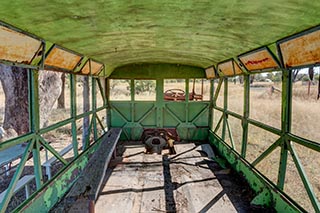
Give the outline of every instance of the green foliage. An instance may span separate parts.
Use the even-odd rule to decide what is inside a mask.
[[[282,73],[280,72],[270,72],[272,73],[267,73],[267,78],[271,80],[273,82],[280,82],[282,79]]]
[[[135,82],[135,93],[138,94],[148,91],[155,90],[156,84],[157,83],[153,80],[138,80],[136,81]]]
[[[255,81],[260,82],[265,82],[266,78],[266,76],[259,73],[260,74],[255,74]]]
[[[305,75],[304,75],[302,79],[302,81],[304,81],[305,82],[310,80],[309,76]]]

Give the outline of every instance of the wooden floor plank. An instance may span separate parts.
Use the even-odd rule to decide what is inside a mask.
[[[218,165],[210,159],[203,156],[196,145],[192,143],[175,144],[176,155],[168,155],[144,154],[144,147],[140,145],[130,146],[128,143],[123,145],[125,150],[120,161],[116,165],[113,169],[108,171],[111,175],[105,180],[106,182],[101,191],[95,206],[95,212],[99,213],[106,212],[223,212],[246,212],[249,208],[249,199],[244,199],[241,202],[241,186],[235,185],[238,183],[230,181],[228,174],[220,175],[215,175],[216,171],[223,170]],[[237,193],[240,195],[236,200]]]

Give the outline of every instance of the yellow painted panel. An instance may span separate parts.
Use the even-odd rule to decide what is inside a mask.
[[[216,77],[214,67],[210,67],[205,70],[207,79],[212,79]]]
[[[80,56],[55,46],[50,52],[46,58],[45,61],[45,65],[69,70],[73,70],[77,65],[80,61],[82,57]]]
[[[286,68],[313,64],[320,63],[320,30],[318,30],[311,33],[292,39],[284,42],[280,44],[280,47],[283,58],[283,61]]]
[[[273,68],[277,68],[279,67],[277,63],[274,59],[270,53],[267,49],[263,49],[239,57],[239,59],[244,65],[247,69],[249,71],[261,70]]]
[[[39,50],[41,45],[41,41],[26,35],[3,26],[0,26],[0,59],[6,60],[8,61],[22,63],[26,64],[30,64],[35,55],[38,51]]]
[[[235,75],[242,74],[242,70],[241,69],[238,65],[234,60],[231,60],[224,62],[220,64],[218,64],[218,70],[222,72],[224,76],[233,76]]]
[[[234,61],[233,61],[235,73],[235,75],[242,74],[243,73],[241,69],[238,64]]]
[[[90,74],[90,69],[89,62],[91,62],[91,73],[92,75],[96,75],[99,74],[103,67],[103,64],[99,63],[89,59],[86,63],[81,70],[81,73],[84,74]]]
[[[218,70],[222,72],[224,75],[225,76],[233,76],[234,74],[233,67],[231,59],[230,61],[224,62],[218,65]]]

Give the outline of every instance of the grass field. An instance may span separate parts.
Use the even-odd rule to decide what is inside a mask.
[[[320,143],[320,132],[317,124],[320,119],[319,107],[320,103],[317,99],[317,84],[311,86],[311,91],[308,96],[308,86],[296,81],[293,87],[292,120],[292,132],[298,136],[313,140]],[[273,86],[281,91],[281,83],[265,83],[255,82],[250,89],[250,118],[277,128],[281,128],[281,92],[277,91],[271,92],[270,87]],[[279,136],[249,124],[248,144],[247,151],[247,161],[252,162],[273,143],[279,138]],[[285,186],[285,191],[301,205],[309,211],[314,211],[292,159],[289,153]],[[296,150],[319,201],[320,195],[320,170],[318,165],[320,164],[320,154],[316,152],[297,144],[293,144]],[[275,183],[277,182],[278,171],[280,155],[280,148],[278,148],[260,163],[256,166],[262,173]],[[243,86],[240,84],[235,84],[229,83],[228,90],[228,109],[241,115],[243,114]],[[228,118],[236,149],[239,153],[241,149],[242,133],[241,120],[231,116]],[[223,93],[223,88],[217,101],[217,105],[222,107]],[[215,110],[215,125],[221,116],[221,112]],[[226,141],[231,145],[230,139],[227,136]],[[217,133],[221,135],[221,127]]]

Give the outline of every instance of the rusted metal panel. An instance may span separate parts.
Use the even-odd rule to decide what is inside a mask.
[[[218,70],[223,73],[224,76],[231,76],[235,75],[242,74],[242,71],[238,65],[234,60],[228,60],[230,61],[223,62],[219,64],[218,65]]]
[[[86,62],[86,63],[81,70],[81,73],[84,74],[90,74],[90,65],[91,65],[91,74],[94,75],[98,75],[103,68],[103,64],[101,63],[99,63],[90,59]],[[90,64],[88,63],[92,63]]]
[[[206,78],[209,79],[214,79],[216,76],[214,67],[212,67],[214,66],[210,67],[205,70],[206,74]]]
[[[72,69],[73,71],[83,57],[70,51],[68,51],[62,48],[55,45],[50,51],[45,60],[45,66],[48,66],[60,68],[72,71]]]
[[[280,41],[280,47],[283,60],[283,63],[286,68],[303,66],[306,65],[311,65],[315,64],[320,63],[320,28],[316,29],[318,30],[305,33],[298,37],[295,36],[294,38],[288,40],[288,39],[282,42]]]
[[[4,26],[0,26],[0,59],[9,61],[14,62],[22,63],[26,64],[30,64],[32,60],[35,56],[39,50],[41,46],[41,41],[24,34],[16,31]]]
[[[278,64],[266,47],[246,54],[241,56],[239,56],[239,59],[247,69],[249,71],[266,70],[264,69],[278,68],[279,66]]]

